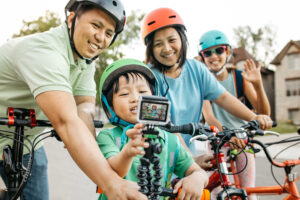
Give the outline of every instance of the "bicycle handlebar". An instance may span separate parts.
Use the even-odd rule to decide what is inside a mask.
[[[160,126],[160,128],[167,131],[171,133],[180,133],[192,135],[198,135],[203,133],[204,132],[209,131],[211,130],[207,127],[200,125],[202,124],[192,123],[188,123],[190,124],[178,125],[172,125],[168,124],[164,126]]]
[[[32,124],[30,119],[14,119],[13,123],[11,125],[8,118],[0,118],[0,125],[17,126],[23,126],[32,127]],[[36,120],[36,125],[34,126],[43,127],[52,127],[52,125],[50,121],[48,120]],[[102,128],[103,126],[103,122],[98,120],[94,120],[94,124],[95,128]]]
[[[300,165],[300,159],[296,160],[290,160],[282,162],[278,162],[272,159],[272,158],[268,150],[267,149],[266,145],[260,141],[256,140],[251,140],[251,144],[252,143],[259,145],[263,150],[267,158],[271,164],[277,167],[283,168],[287,166],[291,166]],[[300,139],[299,137],[298,142]]]

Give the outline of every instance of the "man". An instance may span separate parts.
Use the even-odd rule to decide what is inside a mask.
[[[122,3],[118,0],[111,1],[103,0],[70,0],[65,10],[69,12],[65,23],[58,27],[46,32],[12,40],[0,47],[0,117],[5,117],[7,107],[28,108],[35,109],[37,119],[49,119],[62,140],[73,159],[92,181],[96,183],[105,193],[109,199],[147,199],[144,195],[138,192],[134,185],[120,178],[110,167],[101,153],[95,140],[95,132],[93,124],[95,101],[94,65],[93,60],[113,43],[119,33],[123,30],[125,23],[125,12]],[[33,200],[49,200],[47,173],[47,159],[43,148],[40,144],[35,151],[35,159],[33,165],[32,174],[23,193],[23,198]],[[31,141],[35,138],[40,129],[25,130]],[[13,143],[11,140],[0,137],[0,144],[1,154],[4,145]],[[5,179],[2,161],[0,161],[0,175]],[[24,160],[29,157],[25,153]]]

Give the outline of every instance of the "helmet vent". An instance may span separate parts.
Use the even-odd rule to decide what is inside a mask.
[[[219,36],[217,37],[215,38],[217,39],[221,39],[221,37]]]
[[[148,23],[148,27],[149,26],[155,23],[157,21],[152,21]]]
[[[114,6],[117,6],[117,3],[118,2],[114,1],[112,2]]]
[[[172,15],[170,16],[168,17],[170,18],[176,18],[176,15]]]

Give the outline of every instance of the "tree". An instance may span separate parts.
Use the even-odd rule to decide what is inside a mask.
[[[127,17],[126,22],[126,26],[123,31],[118,37],[112,46],[108,49],[103,52],[96,61],[96,67],[95,80],[97,87],[97,96],[96,101],[99,106],[100,100],[99,88],[100,78],[101,76],[106,67],[114,61],[118,60],[124,57],[125,56],[124,51],[129,48],[134,44],[134,42],[138,40],[140,32],[140,23],[144,16],[144,14],[143,14],[138,11],[134,11],[128,16]]]
[[[254,58],[261,60],[262,64],[262,66],[268,66],[268,64],[273,57],[275,53],[276,39],[276,32],[274,28],[270,25],[264,25],[266,26],[260,28],[256,31],[255,31],[249,26],[240,26],[234,29],[234,36],[237,42],[238,47],[242,47],[246,49]]]
[[[23,20],[23,26],[18,34],[14,34],[12,37],[14,38],[28,35],[49,30],[50,28],[59,26],[61,23],[61,21],[57,14],[48,10],[47,9],[45,16],[42,16],[35,20],[27,22],[28,21]]]

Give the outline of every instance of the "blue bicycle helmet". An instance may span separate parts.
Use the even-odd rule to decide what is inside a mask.
[[[200,39],[198,47],[198,51],[199,53],[204,50],[211,47],[219,45],[226,45],[230,46],[229,40],[228,39],[226,35],[220,31],[216,30],[212,30],[203,34]]]

